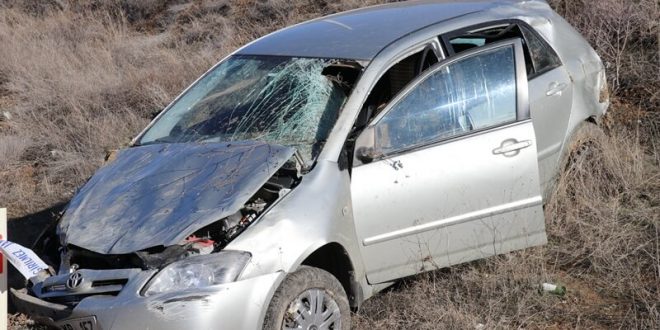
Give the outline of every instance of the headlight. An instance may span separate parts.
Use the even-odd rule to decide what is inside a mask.
[[[144,294],[147,296],[155,294],[173,291],[177,291],[194,288],[201,288],[214,285],[232,282],[236,280],[245,267],[251,256],[248,252],[234,251],[223,251],[213,254],[192,257],[172,263],[159,272],[148,284]]]

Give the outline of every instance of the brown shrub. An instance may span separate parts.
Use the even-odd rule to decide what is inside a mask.
[[[654,0],[549,0],[548,2],[579,31],[580,31],[600,55],[606,65],[611,91],[628,102],[650,111],[658,111],[660,107],[660,46],[659,40],[660,34],[660,4]]]

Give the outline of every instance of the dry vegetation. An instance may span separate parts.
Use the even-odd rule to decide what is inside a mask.
[[[656,0],[553,0],[552,5],[587,37],[607,63],[613,104],[604,126],[606,135],[588,130],[577,139],[546,210],[550,243],[546,246],[442,270],[405,280],[392,289],[368,301],[355,318],[359,328],[390,329],[483,328],[660,328],[660,180],[658,142],[660,131],[659,33],[660,11]],[[182,89],[217,60],[240,45],[277,28],[320,15],[384,1],[238,0],[157,1],[121,0],[96,1],[84,0],[0,0],[0,195],[0,205],[8,206],[12,217],[24,216],[68,199],[74,190],[101,164],[105,151],[124,144]],[[540,295],[536,289],[541,282],[563,283],[568,289],[566,296]],[[24,318],[12,317],[16,324],[24,324]]]

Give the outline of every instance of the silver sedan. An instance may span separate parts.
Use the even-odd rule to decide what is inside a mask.
[[[572,134],[583,122],[599,120],[609,106],[603,64],[588,43],[543,1],[412,1],[367,8],[320,18],[281,30],[248,44],[218,63],[182,93],[126,149],[118,151],[78,192],[55,227],[38,241],[38,253],[57,271],[32,280],[27,289],[12,290],[18,307],[36,319],[66,329],[210,329],[349,329],[350,310],[401,277],[547,243],[542,199],[558,170],[558,163]]]

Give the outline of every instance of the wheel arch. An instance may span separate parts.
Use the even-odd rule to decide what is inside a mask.
[[[314,267],[325,270],[334,276],[340,282],[348,297],[350,308],[357,309],[363,300],[364,295],[360,284],[355,275],[355,269],[347,251],[340,243],[332,242],[324,245],[318,248],[302,261],[301,265]]]

